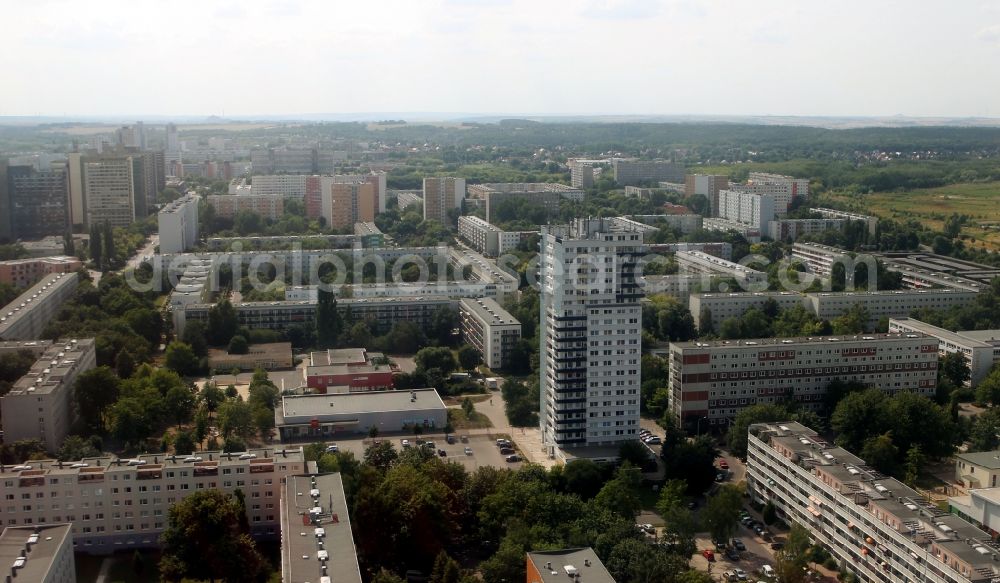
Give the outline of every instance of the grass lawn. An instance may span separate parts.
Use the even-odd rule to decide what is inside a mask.
[[[918,189],[900,192],[884,192],[861,195],[838,193],[826,194],[826,198],[846,203],[858,209],[864,209],[880,217],[902,221],[917,220],[935,230],[942,230],[945,219],[953,213],[968,215],[971,223],[962,229],[962,235],[970,237],[992,249],[1000,249],[1000,214],[1000,204],[996,203],[1000,195],[1000,183],[988,183],[960,183],[937,188]]]
[[[456,430],[490,428],[492,424],[488,417],[484,414],[474,411],[471,417],[467,416],[464,410],[460,409],[450,409],[448,411],[448,417],[452,427]]]

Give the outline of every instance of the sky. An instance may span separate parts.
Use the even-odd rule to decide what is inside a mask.
[[[225,117],[366,112],[457,112],[474,114],[621,115],[771,115],[1000,117],[1000,0],[834,0],[338,0],[302,1],[288,0],[92,0],[7,0],[0,10],[0,72],[0,116],[220,115]]]

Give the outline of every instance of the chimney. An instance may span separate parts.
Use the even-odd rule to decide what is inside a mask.
[[[590,567],[591,565],[591,563],[589,559],[585,559],[584,563],[586,567]]]

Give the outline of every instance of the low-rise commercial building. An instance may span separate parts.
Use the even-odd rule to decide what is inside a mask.
[[[464,298],[459,301],[459,312],[463,341],[479,350],[485,365],[492,369],[503,369],[510,364],[511,352],[514,346],[521,337],[521,323],[491,298]]]
[[[83,266],[82,262],[76,257],[62,255],[52,257],[30,258],[0,261],[0,282],[21,288],[30,286],[48,275],[59,273],[70,273],[80,270]]]
[[[96,366],[96,352],[94,339],[60,340],[46,350],[25,375],[15,382],[8,393],[0,398],[0,414],[3,424],[5,442],[12,443],[19,440],[30,439],[40,440],[49,452],[57,452],[76,419],[76,407],[74,399],[74,383],[79,374]]]
[[[281,582],[286,583],[331,583],[335,580],[339,583],[362,583],[343,482],[340,473],[319,474],[314,473],[289,476],[285,481],[281,498]]]
[[[0,535],[0,564],[11,567],[7,581],[25,581],[33,583],[77,583],[74,556],[72,526],[68,524],[48,524],[34,526],[6,527]]]
[[[991,488],[999,486],[998,481],[1000,474],[1000,450],[996,451],[991,451],[967,453],[960,453],[955,455],[955,481],[967,488]]]
[[[239,488],[244,494],[251,537],[264,540],[277,540],[280,527],[279,503],[282,485],[288,475],[305,473],[306,465],[301,448],[254,448],[244,453],[225,453],[217,451],[201,451],[188,457],[158,454],[144,454],[128,460],[105,456],[60,462],[55,460],[32,460],[18,466],[0,466],[0,500],[6,500],[4,518],[9,526],[28,526],[65,522],[71,525],[76,552],[104,554],[123,549],[158,548],[160,536],[167,526],[170,507],[197,490],[218,489],[230,494]]]
[[[987,533],[962,519],[943,510],[907,486],[868,467],[864,461],[842,448],[829,445],[814,431],[796,422],[751,425],[748,438],[747,471],[748,491],[752,500],[759,504],[771,503],[786,522],[799,524],[808,530],[813,541],[827,549],[836,561],[865,582],[988,583],[1000,577],[1000,548]]]
[[[0,340],[21,340],[36,339],[40,337],[45,326],[56,314],[64,302],[75,293],[79,279],[76,273],[61,273],[47,276],[0,310]]]
[[[282,441],[310,439],[323,439],[338,434],[367,434],[373,426],[382,434],[407,430],[418,427],[428,430],[445,427],[447,423],[447,408],[434,388],[407,391],[376,391],[283,396],[275,411],[275,425]]]
[[[369,353],[363,348],[346,348],[311,352],[305,372],[306,386],[317,394],[388,390],[393,388],[393,375],[395,371],[382,353]]]
[[[965,384],[972,387],[977,386],[990,372],[995,363],[1000,360],[1000,330],[989,330],[962,332],[954,332],[911,318],[890,318],[888,332],[901,333],[917,333],[926,334],[938,339],[939,354],[958,353],[964,356],[968,365],[971,379]]]
[[[253,370],[260,369],[267,370],[288,369],[293,367],[293,359],[291,343],[287,342],[253,344],[249,346],[247,354],[238,354],[230,353],[224,349],[210,349],[208,354],[209,366],[212,370],[227,372],[233,369],[245,370]]]
[[[591,547],[581,548],[547,551],[536,551],[527,553],[526,572],[526,583],[564,583],[567,579],[584,583],[615,583],[614,579]]]
[[[669,400],[671,413],[679,423],[692,426],[700,419],[706,420],[708,426],[727,423],[744,408],[752,405],[793,400],[805,409],[820,410],[828,387],[832,381],[854,382],[880,389],[890,394],[905,391],[931,396],[935,393],[938,361],[936,340],[928,335],[911,333],[847,336],[780,338],[734,341],[686,342],[670,344]]]
[[[987,532],[996,540],[1000,533],[1000,487],[982,487],[968,490],[967,494],[949,497],[948,501],[950,511]]]
[[[158,214],[159,247],[161,253],[177,253],[187,251],[193,248],[197,245],[199,234],[199,224],[198,207],[200,198],[193,194],[187,194],[163,207]]]

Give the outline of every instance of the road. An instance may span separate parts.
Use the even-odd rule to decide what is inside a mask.
[[[159,234],[152,234],[146,245],[138,250],[136,254],[131,257],[127,262],[124,271],[127,269],[135,269],[141,264],[142,260],[153,255],[157,246],[159,245]]]

